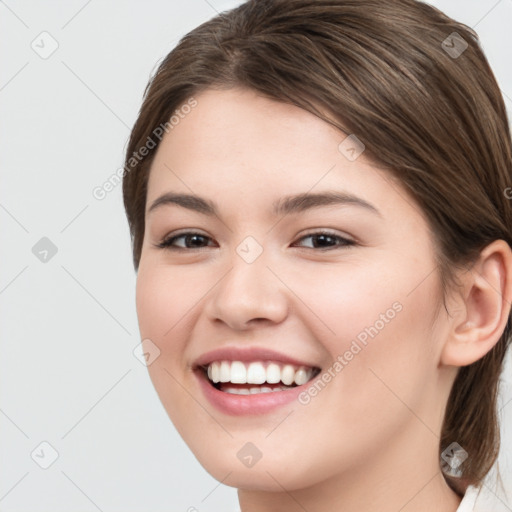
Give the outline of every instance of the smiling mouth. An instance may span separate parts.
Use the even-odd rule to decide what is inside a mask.
[[[200,366],[207,380],[218,390],[226,393],[244,395],[265,393],[288,390],[306,384],[320,373],[321,369],[316,367],[298,366],[291,364],[285,364],[275,361],[260,361],[248,362],[223,360],[211,362],[207,365]]]

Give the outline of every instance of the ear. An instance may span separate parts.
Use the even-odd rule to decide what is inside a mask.
[[[453,317],[449,317],[449,330],[442,350],[440,364],[456,366],[464,366],[469,365],[480,359],[493,348],[502,335],[507,323],[510,313],[512,297],[512,252],[510,246],[503,240],[496,240],[487,246],[481,251],[479,259],[460,278],[463,284],[461,294],[457,300],[455,309],[456,313]]]

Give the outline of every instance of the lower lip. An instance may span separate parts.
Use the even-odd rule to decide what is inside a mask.
[[[202,390],[205,396],[214,407],[226,414],[237,416],[256,414],[264,414],[298,399],[298,396],[311,382],[285,390],[245,395],[240,395],[221,391],[215,388],[210,382],[202,370],[197,370],[194,372],[199,382]]]

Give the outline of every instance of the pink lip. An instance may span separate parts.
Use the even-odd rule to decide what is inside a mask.
[[[204,354],[197,359],[194,363],[193,367],[205,366],[212,362],[225,360],[234,361],[274,361],[299,366],[314,367],[311,363],[305,362],[274,351],[269,349],[253,347],[251,348],[227,347],[214,350]]]
[[[299,394],[312,384],[314,379],[303,385],[294,387],[283,391],[277,391],[244,395],[233,394],[221,391],[215,388],[208,379],[203,368],[212,362],[225,360],[232,361],[275,361],[284,364],[291,364],[296,366],[317,367],[309,363],[288,356],[269,349],[253,347],[225,347],[208,352],[199,357],[194,363],[194,373],[205,396],[212,405],[223,413],[236,416],[267,413],[279,407],[297,400]]]
[[[309,368],[319,368],[309,363],[266,348],[250,347],[224,347],[205,353],[193,362],[194,373],[205,396],[210,403],[221,412],[235,416],[254,414],[263,414],[298,399],[299,394],[307,388],[315,378],[305,384],[282,391],[272,391],[268,393],[258,393],[247,395],[237,395],[220,391],[211,384],[203,368],[214,361],[275,361],[284,364],[292,364],[296,366],[305,366]]]
[[[312,384],[315,378],[303,385],[294,387],[287,390],[245,395],[240,395],[224,392],[217,389],[210,383],[205,373],[202,369],[196,369],[194,373],[199,382],[201,388],[204,395],[213,406],[223,413],[234,416],[253,415],[259,415],[270,412],[279,407],[297,400],[299,394]]]

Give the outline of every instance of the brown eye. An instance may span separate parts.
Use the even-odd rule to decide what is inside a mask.
[[[347,239],[338,235],[326,232],[318,232],[316,233],[311,233],[301,238],[300,240],[311,239],[313,240],[313,245],[308,248],[319,249],[329,249],[333,248],[351,246],[355,245],[354,241]]]
[[[165,239],[156,246],[160,248],[177,249],[179,250],[184,249],[190,249],[201,248],[205,247],[208,240],[211,240],[211,238],[207,236],[200,233],[189,232],[176,235],[172,236]],[[177,245],[175,241],[183,239],[184,246],[182,245]]]

